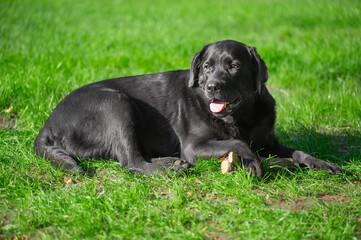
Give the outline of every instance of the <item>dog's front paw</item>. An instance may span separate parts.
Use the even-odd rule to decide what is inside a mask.
[[[341,168],[337,166],[322,160],[316,158],[308,154],[301,151],[295,151],[292,156],[293,159],[296,166],[297,165],[303,167],[307,167],[311,169],[322,170],[342,174],[344,173],[342,169]]]
[[[263,171],[258,160],[252,160],[247,163],[246,164],[247,160],[245,158],[244,161],[250,174],[256,176],[258,178],[262,178],[264,174],[263,175]]]

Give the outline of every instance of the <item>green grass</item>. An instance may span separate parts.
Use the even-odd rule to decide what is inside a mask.
[[[106,0],[102,1],[0,0],[0,228],[0,239],[357,239],[361,238],[361,38],[361,2],[356,0],[284,1],[273,0],[187,1],[130,1]],[[85,84],[114,77],[189,68],[192,57],[206,43],[223,39],[234,39],[256,47],[268,66],[270,76],[268,86],[277,101],[278,114],[276,131],[282,143],[308,152],[341,166],[345,172],[343,176],[301,169],[274,172],[270,170],[262,180],[252,179],[243,170],[222,176],[218,160],[202,160],[184,177],[163,177],[134,175],[121,168],[117,162],[94,160],[82,163],[85,168],[95,171],[94,178],[66,174],[50,166],[48,162],[32,153],[33,140],[56,104],[71,91]],[[65,184],[69,178],[73,183]]]

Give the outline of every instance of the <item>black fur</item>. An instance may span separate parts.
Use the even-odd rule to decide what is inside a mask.
[[[249,170],[260,178],[263,174],[259,159],[254,152],[258,150],[261,156],[276,155],[280,157],[293,158],[295,163],[302,166],[342,173],[340,168],[324,161],[315,158],[306,153],[283,146],[278,141],[274,133],[275,109],[275,101],[268,91],[265,85],[268,76],[265,64],[254,48],[232,40],[227,40],[205,45],[203,49],[194,56],[190,70],[184,70],[112,79],[86,85],[72,92],[55,108],[36,139],[34,145],[34,150],[38,155],[50,160],[53,165],[61,167],[66,171],[84,172],[77,164],[76,159],[98,158],[103,159],[117,159],[121,165],[137,172],[161,174],[164,169],[180,171],[195,163],[195,159],[200,156],[204,158],[225,157],[231,150],[242,157]],[[229,103],[229,107],[217,113],[211,111],[209,105],[211,101],[221,101]],[[173,164],[175,160],[180,160],[177,164]]]

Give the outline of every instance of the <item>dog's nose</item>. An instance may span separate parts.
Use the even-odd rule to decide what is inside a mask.
[[[220,83],[214,81],[207,83],[206,89],[207,87],[207,92],[212,95],[220,89]]]

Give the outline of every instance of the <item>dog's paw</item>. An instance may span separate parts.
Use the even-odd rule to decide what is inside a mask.
[[[166,163],[153,163],[151,164],[156,164],[157,171],[157,175],[172,176],[175,174],[176,175],[181,176],[186,172],[188,168],[192,166],[191,164],[187,162],[180,159]]]
[[[312,169],[319,170],[323,170],[336,173],[343,174],[343,170],[339,167],[323,160],[321,160],[301,151],[295,151],[292,156],[292,157],[294,161],[295,165]]]
[[[177,160],[173,163],[175,166],[179,166],[183,168],[183,169],[187,169],[191,167],[192,166],[189,162],[179,159]]]
[[[247,168],[249,172],[252,176],[256,176],[258,178],[262,178],[264,175],[263,171],[258,161],[252,160],[254,161],[250,161],[247,165]]]

